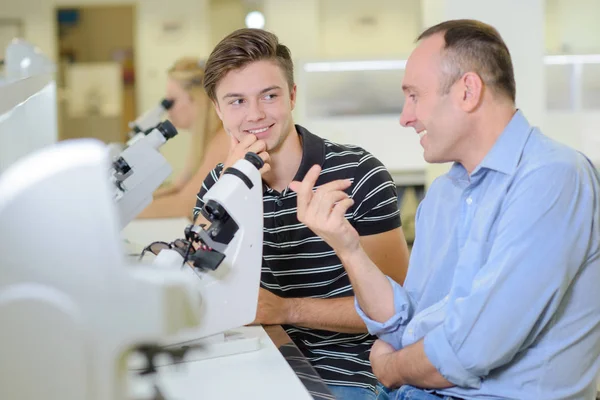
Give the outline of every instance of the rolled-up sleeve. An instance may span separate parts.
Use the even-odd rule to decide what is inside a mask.
[[[447,338],[444,332],[443,324],[431,330],[424,340],[424,347],[425,353],[429,360],[444,378],[458,386],[479,389],[481,382],[481,378],[465,369],[458,358]]]
[[[415,307],[409,295],[406,290],[391,278],[386,277],[392,286],[394,302],[394,314],[391,318],[384,322],[373,321],[361,308],[355,296],[355,307],[357,312],[365,323],[370,334],[377,336],[398,350],[402,348],[402,336],[407,323],[409,322],[413,315]]]
[[[444,321],[425,335],[424,348],[426,356],[444,378],[458,386],[469,388],[479,388],[482,379],[494,369],[510,363],[519,352],[528,348],[551,323],[571,283],[586,259],[586,244],[593,228],[590,222],[595,201],[583,174],[572,165],[558,164],[533,171],[521,178],[508,196],[497,224],[497,233],[481,257],[472,256],[472,265],[458,267],[476,272],[470,283],[458,289],[451,295]],[[476,254],[478,245],[470,249]]]

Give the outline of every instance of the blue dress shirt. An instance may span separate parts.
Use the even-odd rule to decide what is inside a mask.
[[[356,305],[357,310],[372,333],[399,349],[423,339],[425,352],[429,360],[444,377],[456,386],[435,392],[466,399],[594,399],[596,390],[596,379],[600,365],[600,177],[589,160],[579,153],[544,136],[537,128],[532,127],[518,110],[491,150],[470,176],[460,164],[455,163],[448,173],[435,180],[417,211],[415,240],[404,288],[390,279],[394,292],[395,316],[382,323],[373,321]]]

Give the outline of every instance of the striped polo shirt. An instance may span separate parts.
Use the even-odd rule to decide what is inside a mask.
[[[281,193],[263,184],[264,223],[263,256],[261,286],[281,297],[294,298],[336,298],[354,295],[347,273],[332,248],[297,219],[296,208],[296,193],[288,188]],[[357,146],[337,144],[316,136],[297,124],[296,131],[301,136],[303,154],[301,163],[294,180],[302,180],[313,164],[319,164],[322,168],[315,187],[340,179],[350,179],[353,185],[345,191],[354,199],[354,204],[347,212],[346,217],[361,236],[382,233],[399,227],[401,223],[397,200],[396,187],[389,173],[379,160],[365,150]],[[375,338],[368,334],[349,334],[284,325],[284,329],[327,384],[355,386],[374,390],[376,382],[369,363],[369,350]],[[204,205],[203,197],[220,176],[223,167],[220,163],[206,178],[198,195],[194,217]]]

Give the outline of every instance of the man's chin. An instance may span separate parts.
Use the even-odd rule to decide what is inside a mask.
[[[441,157],[435,156],[437,155],[431,153],[424,149],[423,157],[426,162],[431,164],[440,163],[445,162],[441,160]]]

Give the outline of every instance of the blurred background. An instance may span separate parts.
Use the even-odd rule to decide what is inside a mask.
[[[398,185],[406,235],[410,241],[414,235],[412,222],[416,207],[429,183],[448,166],[426,166],[417,136],[397,125],[404,99],[400,88],[405,60],[414,46],[414,40],[425,27],[458,14],[469,14],[470,7],[492,20],[505,38],[515,58],[518,98],[531,122],[542,127],[548,135],[585,152],[594,162],[600,162],[600,9],[599,0],[529,0],[500,2],[468,0],[170,0],[0,0],[0,44],[4,49],[13,37],[21,37],[34,44],[57,63],[56,76],[59,138],[95,137],[108,143],[127,141],[127,124],[164,97],[168,69],[176,59],[186,55],[206,58],[216,43],[231,31],[245,26],[262,27],[275,33],[291,49],[296,65],[298,104],[295,113],[296,121],[319,135],[335,141],[361,145],[381,159],[391,172]],[[182,168],[190,135],[180,135],[161,148],[176,173]]]

